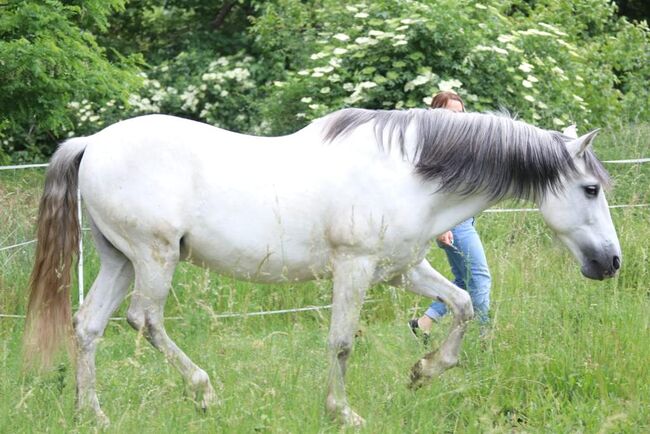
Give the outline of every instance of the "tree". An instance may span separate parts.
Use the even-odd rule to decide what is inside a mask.
[[[109,13],[123,7],[123,0],[60,1],[56,0],[25,0],[1,4],[0,30],[0,91],[0,159],[29,160],[51,154],[56,144],[73,126],[73,113],[68,106],[72,101],[126,99],[130,90],[136,89],[139,81],[136,68],[137,56],[128,58],[117,55],[113,64],[107,60],[104,51],[91,33],[87,31],[87,27],[104,28]]]

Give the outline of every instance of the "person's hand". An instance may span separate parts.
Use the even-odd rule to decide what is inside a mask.
[[[437,241],[445,245],[452,246],[453,244],[453,235],[451,231],[448,231],[444,233],[437,237]]]

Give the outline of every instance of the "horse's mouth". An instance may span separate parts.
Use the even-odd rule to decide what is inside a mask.
[[[588,261],[581,267],[581,271],[584,276],[590,279],[597,280],[602,280],[614,277],[620,268],[621,262],[619,256],[614,256],[610,262],[604,265],[601,261],[592,259]]]

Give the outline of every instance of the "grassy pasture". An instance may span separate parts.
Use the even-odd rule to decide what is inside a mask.
[[[348,367],[348,394],[353,407],[368,420],[364,432],[584,432],[589,433],[650,432],[650,208],[612,209],[623,251],[623,267],[619,278],[603,282],[584,280],[575,261],[554,240],[537,213],[482,214],[477,222],[493,274],[492,308],[493,328],[488,339],[480,339],[477,325],[471,327],[463,346],[461,366],[445,373],[440,379],[414,393],[406,388],[410,367],[425,351],[410,335],[405,321],[421,312],[429,301],[386,285],[371,289],[362,314],[362,329]],[[185,264],[179,267],[167,306],[169,336],[211,375],[222,405],[203,415],[185,394],[181,378],[165,359],[123,321],[112,321],[97,353],[98,391],[104,410],[112,421],[110,432],[340,432],[324,413],[325,382],[327,377],[326,340],[329,318],[328,310],[260,317],[221,319],[214,316],[224,312],[246,312],[329,304],[329,282],[265,286],[239,282]],[[96,430],[91,419],[74,417],[74,381],[71,363],[62,363],[57,371],[43,375],[22,374],[20,362],[21,319],[0,318],[0,432],[86,432]],[[0,247],[31,239],[43,172],[39,170],[0,172]],[[34,246],[0,252],[0,314],[23,314]],[[602,160],[650,156],[650,125],[640,125],[604,132],[595,144]],[[640,165],[607,165],[617,185],[609,195],[610,204],[650,204],[650,164]],[[86,239],[86,288],[91,284],[98,266],[89,235]],[[449,274],[443,251],[433,247],[429,255],[433,265]],[[449,327],[448,320],[435,330],[434,342],[442,339]]]

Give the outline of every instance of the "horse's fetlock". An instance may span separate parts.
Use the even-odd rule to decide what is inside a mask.
[[[439,360],[440,365],[443,369],[447,369],[452,368],[458,365],[459,361],[458,357],[452,356],[441,356]]]
[[[431,362],[443,371],[453,367],[457,366],[459,361],[458,356],[449,350],[440,349],[435,352],[431,353],[427,355],[426,359]]]
[[[209,385],[210,381],[208,374],[202,369],[197,369],[192,375],[191,380],[191,384],[193,388],[197,389]]]
[[[326,410],[332,414],[336,414],[345,406],[340,404],[338,400],[332,395],[328,395],[326,399]]]

